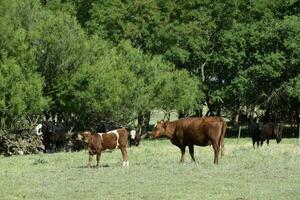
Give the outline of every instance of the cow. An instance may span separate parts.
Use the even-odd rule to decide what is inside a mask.
[[[279,143],[280,143],[281,139],[282,139],[282,135],[283,127],[282,123],[280,123],[268,122],[268,123],[261,125],[260,130],[261,128],[261,146],[262,146],[264,141],[267,140],[267,144],[269,145],[269,140],[274,139],[276,139],[276,142]]]
[[[87,144],[88,148],[89,157],[87,167],[90,167],[90,164],[92,160],[93,155],[96,155],[96,158],[97,162],[96,167],[99,167],[100,158],[102,151],[107,150],[114,150],[118,148],[120,149],[122,154],[123,160],[123,166],[129,166],[128,155],[127,151],[128,133],[126,129],[125,128],[122,128],[104,133],[91,133],[90,131],[86,131],[77,135]]]
[[[261,123],[252,122],[251,123],[249,126],[249,132],[252,138],[253,146],[255,149],[255,143],[257,143],[257,147],[259,147],[259,143],[260,143],[261,147],[266,139],[269,146],[269,140],[274,139],[276,139],[277,143],[280,143],[282,136],[283,127],[281,123],[268,122],[264,124],[265,123],[259,122]]]
[[[207,146],[212,144],[214,151],[214,164],[218,164],[218,156],[221,149],[221,155],[223,155],[224,149],[224,138],[227,127],[227,125],[223,118],[219,117],[203,117],[205,118],[197,117],[191,117],[189,118],[182,118],[171,122],[162,120],[157,122],[152,132],[152,138],[156,138],[161,136],[165,136],[170,139],[172,144],[176,145],[181,151],[181,157],[180,162],[184,162],[185,149],[188,145],[190,155],[193,162],[195,162],[194,151],[194,145],[201,146]]]
[[[79,138],[78,137],[78,132],[73,132],[67,139],[67,150],[70,151],[70,150],[74,152],[75,151],[79,151],[85,148],[85,146],[86,146],[84,141],[83,141]]]
[[[64,146],[66,142],[66,132],[64,127],[61,123],[55,124],[54,122],[50,121],[45,121],[41,123],[43,124],[38,124],[35,129],[36,130],[36,134],[42,136],[44,147],[45,145],[45,149],[44,152],[48,152],[54,150],[61,150]]]
[[[259,143],[260,143],[262,139],[261,138],[261,131],[260,126],[257,122],[253,121],[252,120],[248,127],[249,133],[250,137],[251,135],[253,146],[254,149],[255,147],[255,142],[257,145],[257,147],[259,147]]]
[[[128,137],[129,141],[129,147],[133,146],[131,145],[138,146],[139,146],[139,143],[141,139],[141,135],[140,134],[135,131],[137,130],[130,130],[129,133],[129,139]]]

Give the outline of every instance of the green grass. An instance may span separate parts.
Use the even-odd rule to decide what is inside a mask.
[[[225,156],[221,158],[218,165],[213,165],[213,152],[212,147],[195,147],[196,164],[191,163],[187,149],[186,162],[179,165],[180,151],[167,140],[143,141],[139,148],[129,148],[129,156],[130,166],[126,168],[121,167],[121,152],[103,153],[101,158],[102,168],[84,168],[88,157],[87,152],[44,154],[7,157],[0,157],[0,199],[71,199],[164,199],[296,199],[300,198],[300,147],[297,143],[297,139],[284,139],[278,146],[273,140],[269,146],[264,146],[259,149],[253,149],[249,138],[242,138],[237,145],[237,139],[225,139]]]

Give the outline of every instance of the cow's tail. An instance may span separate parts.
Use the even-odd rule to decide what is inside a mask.
[[[220,136],[219,141],[219,147],[221,151],[221,156],[225,155],[224,154],[224,139],[227,127],[227,124],[223,118],[222,121],[222,127]]]

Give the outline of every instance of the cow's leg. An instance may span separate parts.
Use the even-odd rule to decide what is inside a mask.
[[[120,147],[121,153],[122,151],[123,163],[123,167],[128,166],[129,166],[128,155],[127,148],[125,147]]]
[[[194,151],[194,146],[192,145],[187,146],[189,147],[189,151],[192,161],[195,162]]]
[[[269,139],[267,139],[267,144],[269,147]]]
[[[185,150],[185,146],[181,146],[183,147],[180,147],[181,151],[181,156],[180,163],[183,163],[184,161]]]
[[[97,152],[97,157],[96,158],[97,162],[96,166],[98,169],[101,155],[101,150],[98,154]]]
[[[93,155],[91,154],[89,154],[89,157],[87,167],[90,167],[90,164],[92,160]]]
[[[133,142],[131,138],[129,140],[129,146],[130,148],[133,144]]]
[[[218,159],[220,148],[217,143],[218,142],[212,141],[212,143],[214,151],[214,164],[218,164]]]
[[[48,153],[47,152],[49,148],[48,144],[46,143],[44,143],[44,153]]]
[[[257,149],[259,146],[259,141],[256,141],[257,145]]]
[[[50,144],[49,147],[49,153],[53,153],[54,152],[53,145],[54,144]]]
[[[61,146],[60,141],[57,141],[54,146],[54,151],[57,152],[61,151]]]
[[[255,149],[255,145],[256,141],[252,140],[253,146],[254,150]]]
[[[66,148],[65,143],[66,145],[66,140],[63,139],[60,143],[60,149],[65,152],[66,152]]]
[[[221,156],[224,156],[224,137],[221,137],[220,145],[221,151]]]

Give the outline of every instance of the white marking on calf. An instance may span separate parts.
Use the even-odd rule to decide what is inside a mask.
[[[104,133],[98,133],[96,134],[100,135],[101,139],[101,144],[103,141],[103,139],[102,134]]]
[[[41,130],[42,128],[42,124],[38,124],[35,128],[36,134],[37,135],[39,136],[43,134]]]
[[[118,134],[117,130],[113,130],[113,131],[106,132],[109,133],[107,134],[112,133],[116,134],[117,137],[117,141],[116,139],[117,144],[115,148],[119,147],[119,132]]]
[[[131,130],[130,133],[130,137],[131,139],[135,139],[136,133],[136,131],[135,130]]]
[[[123,161],[123,167],[129,166],[129,161]]]

